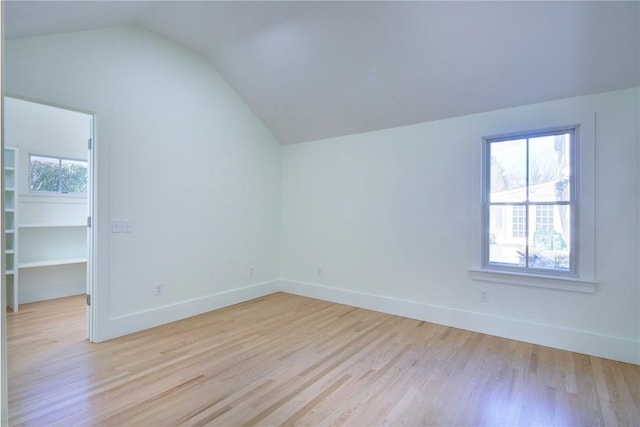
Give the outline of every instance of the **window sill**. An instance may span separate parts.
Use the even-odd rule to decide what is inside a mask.
[[[472,280],[522,286],[526,286],[586,293],[595,293],[596,286],[597,282],[595,281],[564,277],[560,276],[549,276],[528,274],[496,270],[488,270],[472,269],[468,271]]]
[[[88,198],[86,194],[81,195],[73,194],[49,193],[38,194],[29,193],[19,193],[20,203],[50,203],[73,204],[85,204]]]

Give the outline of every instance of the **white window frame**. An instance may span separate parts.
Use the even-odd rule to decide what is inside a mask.
[[[508,271],[525,274],[536,275],[564,276],[575,277],[577,258],[575,251],[575,233],[576,229],[575,222],[577,208],[576,183],[579,181],[575,158],[578,144],[577,129],[573,126],[556,129],[530,132],[497,137],[483,137],[483,246],[482,250],[483,262],[483,268]],[[490,144],[513,140],[527,140],[527,151],[529,146],[529,140],[546,136],[560,135],[567,133],[571,135],[570,144],[570,197],[568,201],[553,202],[553,205],[565,205],[571,207],[570,222],[570,230],[571,239],[569,243],[570,251],[570,267],[569,271],[536,268],[528,266],[528,259],[525,266],[495,263],[491,263],[489,259],[489,251],[491,243],[490,234],[489,211],[492,206],[509,206],[513,208],[512,214],[513,224],[513,237],[523,237],[527,239],[524,252],[528,255],[530,250],[528,239],[529,235],[532,231],[527,232],[530,222],[530,208],[534,206],[538,208],[542,202],[530,201],[528,196],[529,180],[526,181],[526,200],[516,203],[491,203],[490,198]],[[524,230],[521,229],[520,221],[516,222],[516,218],[521,219],[520,215],[516,216],[516,209],[524,211]],[[529,156],[527,152],[526,158],[529,164]]]
[[[88,192],[62,192],[62,162],[65,161],[78,162],[86,164],[87,172],[89,167],[87,160],[62,157],[58,156],[44,155],[32,153],[29,153],[28,174],[28,190],[31,195],[51,195],[69,197],[86,197]],[[32,189],[32,158],[35,157],[46,158],[58,161],[58,191],[38,191]]]
[[[473,280],[511,285],[528,286],[579,292],[594,293],[596,288],[595,267],[595,113],[539,112],[527,117],[524,109],[522,117],[515,116],[509,118],[513,123],[500,124],[493,120],[487,125],[473,130],[477,139],[476,152],[479,167],[477,172],[479,179],[474,188],[478,202],[472,211],[476,213],[476,220],[475,224],[477,243],[472,246],[472,266],[469,273]],[[486,186],[483,176],[484,166],[483,148],[486,140],[518,135],[535,134],[569,128],[575,128],[574,159],[574,187],[576,203],[573,225],[575,230],[572,237],[575,241],[574,254],[574,271],[569,274],[557,274],[550,271],[507,270],[484,264],[485,256],[484,252],[490,239],[485,234],[484,197]],[[522,126],[526,122],[530,126]]]

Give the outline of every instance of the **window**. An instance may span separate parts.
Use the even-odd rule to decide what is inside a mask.
[[[84,194],[87,192],[88,178],[88,163],[85,161],[38,155],[31,154],[30,158],[29,177],[30,191],[36,193]]]
[[[553,232],[554,230],[554,210],[553,206],[547,205],[536,205],[536,231]]]
[[[554,131],[485,139],[484,235],[483,264],[493,269],[546,274],[574,274],[576,270],[574,242],[576,217],[575,171],[576,128],[568,128]],[[495,218],[509,218],[511,221],[502,221]]]
[[[516,206],[518,205],[512,207],[512,216],[513,220],[512,229],[512,237],[516,238],[519,237],[526,237],[526,208],[523,206]],[[495,215],[499,215],[500,210],[495,210]]]

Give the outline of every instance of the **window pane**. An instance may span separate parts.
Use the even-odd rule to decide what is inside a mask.
[[[66,160],[61,160],[61,193],[86,193],[87,189],[87,162],[82,161]]]
[[[521,266],[525,266],[526,224],[525,220],[526,210],[524,206],[491,206],[489,213],[489,263]]]
[[[559,271],[570,271],[570,265],[570,207],[566,205],[538,205],[530,207],[529,216],[529,228],[531,232],[529,243],[529,267]]]
[[[529,141],[529,200],[535,202],[570,201],[569,182],[570,175],[570,133],[532,138]]]
[[[37,156],[30,156],[30,190],[38,192],[55,192],[59,191],[59,161],[57,158],[53,158]]]
[[[526,139],[520,139],[496,142],[489,143],[490,159],[490,201],[494,203],[499,202],[522,202],[526,200]]]

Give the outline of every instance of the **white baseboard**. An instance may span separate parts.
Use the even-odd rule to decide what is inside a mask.
[[[198,298],[121,316],[108,318],[104,336],[100,336],[94,342],[99,342],[136,332],[197,315],[271,294],[279,291],[279,281],[274,280],[217,293]]]
[[[621,337],[599,334],[581,330],[559,327],[554,325],[532,322],[469,311],[383,296],[359,292],[298,281],[280,280],[280,291],[289,293],[396,315],[516,340],[635,364],[640,364],[640,341]]]
[[[640,341],[626,338],[555,326],[550,324],[536,323],[510,318],[384,296],[377,295],[297,281],[285,280],[275,280],[239,288],[157,308],[108,319],[108,334],[100,338],[98,342],[139,331],[268,295],[279,291],[405,317],[545,346],[636,364],[640,364]]]

